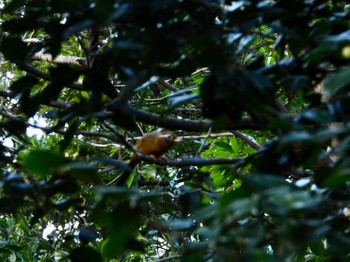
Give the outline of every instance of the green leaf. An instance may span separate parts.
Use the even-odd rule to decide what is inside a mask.
[[[177,96],[169,98],[169,103],[171,108],[175,108],[179,106],[190,102],[199,97],[199,94],[189,94],[191,95],[187,95]]]
[[[350,67],[346,67],[346,68],[341,69],[333,73],[328,75],[325,80],[324,87],[325,85],[325,95],[327,100],[328,100],[336,93],[341,89],[346,86],[350,85],[350,77],[349,79],[350,71]]]
[[[86,242],[89,241],[93,241],[100,237],[102,237],[98,233],[94,231],[89,229],[83,228],[84,229],[80,229],[78,235],[79,240]]]
[[[175,219],[171,221],[169,221],[166,223],[168,226],[170,230],[179,231],[187,231],[192,230],[196,228],[196,222],[191,219]]]
[[[251,186],[254,189],[258,191],[262,191],[266,189],[269,189],[274,187],[287,186],[287,187],[292,186],[286,182],[285,178],[261,173],[255,173],[255,174],[242,177],[241,178],[244,182]]]
[[[71,207],[81,207],[83,204],[83,199],[81,198],[72,198],[68,199],[62,199],[54,203],[55,208],[56,208],[60,210],[66,210]]]
[[[4,38],[1,42],[0,46],[0,50],[3,54],[6,59],[12,62],[16,63],[24,61],[27,57],[30,51],[30,47],[29,47],[19,38],[11,37],[7,37],[9,38]]]
[[[39,26],[36,20],[30,17],[24,17],[20,19],[13,19],[5,21],[4,22],[2,26],[3,30],[7,32],[16,33],[22,33],[28,30],[32,30]]]
[[[65,133],[64,138],[60,143],[60,149],[62,152],[66,150],[66,149],[70,144],[73,138],[79,127],[81,121],[77,120],[70,124],[68,129]],[[70,115],[67,117],[72,118],[74,117],[74,115]],[[62,119],[61,120],[62,122]]]
[[[64,175],[60,174],[53,177],[51,181],[42,186],[43,194],[46,196],[52,196],[58,193],[71,194],[78,192],[80,190],[80,186],[78,185],[76,180],[71,177]],[[80,203],[82,202],[80,199]]]
[[[203,259],[205,252],[204,250],[190,250],[192,251],[188,251],[182,256],[180,261],[183,262],[199,261],[203,261]]]
[[[73,178],[81,181],[90,183],[95,184],[101,184],[101,179],[97,172],[97,166],[91,163],[81,162],[70,162],[62,167],[62,169],[69,173]]]
[[[335,170],[332,172],[324,173],[323,176],[322,186],[333,188],[334,188],[345,185],[349,180],[350,182],[350,168],[344,168],[346,169]]]
[[[20,207],[22,203],[22,199],[20,198],[15,198],[12,196],[4,197],[0,198],[0,210],[5,214],[7,213],[12,214],[19,210],[19,206]]]
[[[11,84],[10,89],[16,98],[20,98],[25,94],[29,93],[31,88],[32,87],[38,83],[39,81],[37,78],[29,75],[22,77],[17,80]]]
[[[235,201],[241,199],[252,196],[251,195],[252,193],[252,191],[244,184],[239,187],[239,188],[232,190],[231,190],[222,196],[219,203],[222,208],[226,208],[224,207]]]
[[[25,0],[20,0],[16,1],[12,1],[7,4],[6,5],[4,9],[3,10],[4,14],[6,11],[6,13],[10,13],[10,14],[14,12],[18,9],[24,6],[26,2]]]
[[[213,204],[209,204],[200,209],[196,210],[194,217],[199,220],[207,220],[215,218],[219,211],[218,210],[217,205]]]
[[[283,84],[289,93],[294,94],[298,91],[308,86],[309,82],[310,81],[309,76],[305,75],[291,75],[285,77],[287,78],[283,79]]]
[[[121,205],[105,217],[105,220],[107,217],[107,227],[109,232],[110,237],[105,240],[103,244],[102,251],[104,255],[110,258],[114,257],[122,252],[129,242],[135,239],[136,233],[138,229],[141,225],[141,221],[140,217],[139,210],[130,208],[130,207],[125,205]]]
[[[72,262],[102,262],[104,261],[100,253],[96,250],[90,247],[78,247],[70,251],[69,256]]]
[[[289,145],[298,142],[308,142],[312,140],[313,139],[313,135],[308,132],[304,131],[293,131],[283,136],[281,140],[280,145]]]
[[[329,36],[325,38],[325,41],[328,41],[332,43],[333,45],[337,43],[338,42],[342,43],[344,42],[348,42],[346,43],[350,42],[350,31],[348,30],[346,31],[345,31],[336,35]]]
[[[267,190],[264,194],[268,199],[269,206],[271,207],[272,212],[282,215],[288,214],[288,213],[297,211],[306,210],[310,210],[319,206],[323,201],[322,197],[318,196],[313,196],[310,192],[301,190],[293,190],[289,187],[281,186],[282,187],[277,187]]]
[[[200,205],[201,204],[202,196],[201,192],[199,191],[194,191],[186,193],[180,195],[179,202],[180,206],[181,204],[183,214],[189,214],[196,210]]]
[[[113,86],[111,82],[108,78],[108,76],[103,74],[91,71],[90,72],[89,70],[84,79],[83,85],[84,83],[85,90],[90,90],[95,93],[105,93],[108,97],[115,98],[117,97],[117,93],[114,86]]]
[[[19,139],[24,140],[22,136],[26,133],[27,127],[27,125],[23,122],[19,120],[14,119],[10,119],[4,122],[0,122],[0,127],[4,128],[6,130],[12,135],[17,136]]]
[[[346,257],[347,257],[349,248],[350,248],[350,238],[347,236],[341,233],[336,231],[337,232],[332,232],[328,238],[330,243],[331,243],[329,250],[332,255],[331,257],[337,260],[337,258],[341,260],[342,259]]]
[[[114,107],[113,110],[112,120],[114,121],[117,126],[123,127],[130,130],[136,130],[137,128],[137,126],[133,116],[131,112],[127,112],[129,111],[125,108],[123,108],[112,106]]]
[[[123,238],[119,236],[112,236],[103,241],[102,246],[102,252],[106,257],[111,258],[115,257],[121,253],[123,249],[126,245],[128,240],[130,240],[127,238]]]
[[[321,257],[325,255],[327,251],[325,248],[325,245],[322,240],[317,241],[315,244],[314,244],[310,246],[310,249],[312,252],[314,254]]]
[[[32,150],[34,151],[30,151],[27,155],[24,155],[21,162],[22,162],[24,166],[28,171],[40,174],[47,174],[49,173],[57,170],[70,161],[61,154],[54,152],[46,150]]]
[[[230,144],[226,142],[218,141],[217,141],[213,143],[215,144],[213,145],[220,147],[225,150],[229,152],[234,153],[234,152]]]

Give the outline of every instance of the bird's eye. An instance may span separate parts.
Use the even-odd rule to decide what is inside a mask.
[[[170,134],[166,134],[164,137],[168,140],[173,140],[173,136]]]
[[[174,138],[172,134],[163,134],[159,136],[165,139],[170,141],[174,140]]]

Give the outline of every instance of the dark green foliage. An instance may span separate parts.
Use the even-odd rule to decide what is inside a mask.
[[[77,261],[347,261],[350,253],[349,219],[350,175],[349,97],[350,77],[350,9],[347,1],[307,0],[248,1],[172,0],[129,1],[123,0],[94,1],[82,0],[22,1],[5,1],[0,14],[1,24],[0,52],[5,60],[0,60],[0,140],[0,213],[0,259],[6,261],[51,261],[58,257]],[[124,170],[131,171],[127,163],[133,140],[126,139],[159,128],[174,129],[179,136],[190,136],[167,153],[169,160],[145,159],[131,175],[128,186],[116,188],[114,179]],[[43,132],[32,137],[32,128],[38,128]],[[217,136],[206,135],[210,128]],[[198,155],[209,162],[198,161]],[[246,136],[233,130],[241,130]]]
[[[69,259],[70,257],[71,261],[76,262],[91,261],[102,262],[103,260],[102,256],[94,249],[89,247],[79,247],[74,249],[70,252]]]

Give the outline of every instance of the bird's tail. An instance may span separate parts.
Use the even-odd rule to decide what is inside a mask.
[[[139,161],[136,155],[134,154],[133,154],[130,161],[128,165],[128,168],[125,170],[123,172],[117,180],[115,185],[118,186],[124,186],[126,183],[131,173],[138,163]]]

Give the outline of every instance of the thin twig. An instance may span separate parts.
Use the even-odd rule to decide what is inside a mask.
[[[195,155],[196,156],[198,156],[203,149],[207,141],[207,140],[210,136],[212,130],[211,126],[208,131],[206,137],[205,135],[204,139],[201,144]]]
[[[157,260],[152,261],[154,262],[164,262],[172,260],[179,259],[183,256],[180,255],[175,255],[173,256],[167,257]]]
[[[160,158],[156,159],[152,157],[145,155],[140,155],[139,158],[144,161],[161,166],[185,167],[188,166],[198,166],[219,165],[239,164],[243,163],[244,159],[245,158],[215,158],[207,159],[199,157],[189,157],[178,159],[166,159]]]
[[[233,133],[229,132],[224,132],[220,133],[208,133],[204,135],[188,135],[180,136],[181,140],[187,140],[204,139],[211,138],[226,137],[230,137],[235,136]],[[136,136],[132,138],[128,138],[127,140],[137,140],[141,138],[143,136]]]
[[[24,62],[25,63],[17,64],[18,68],[39,78],[49,81],[52,81],[51,76],[39,70],[28,63]],[[76,82],[69,85],[70,88],[78,90],[83,90],[83,85],[80,83]]]
[[[138,151],[136,147],[128,142],[123,134],[121,134],[118,130],[108,123],[107,122],[103,122],[103,125],[108,129],[114,134],[115,138],[114,140],[118,141],[120,143],[128,149],[133,152],[138,153]]]
[[[171,91],[175,92],[180,91],[172,85],[168,83],[168,82],[164,80],[161,80],[157,82],[162,85],[164,87],[165,87]]]
[[[231,130],[232,134],[234,134],[234,136],[238,138],[247,144],[251,147],[257,150],[261,148],[261,145],[252,137],[242,133],[236,130]]]

